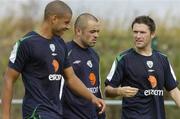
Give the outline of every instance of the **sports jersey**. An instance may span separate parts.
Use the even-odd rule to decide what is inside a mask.
[[[23,100],[23,104],[22,108],[23,114],[23,119],[29,119],[34,117],[44,119],[61,119],[62,115],[62,106],[61,101],[63,89],[64,82],[63,73],[63,69],[69,67],[70,64],[67,58],[67,51],[66,46],[64,42],[61,38],[57,36],[53,36],[52,39],[48,39],[44,38],[35,32],[33,31],[26,34],[23,38],[16,42],[10,56],[9,61],[9,66],[22,74],[22,78],[25,88],[25,94]]]
[[[100,98],[101,98],[101,94],[99,84],[100,86],[99,67],[99,58],[95,51],[91,48],[82,48],[77,44],[73,41],[67,43],[68,51],[68,57],[75,72],[75,73],[90,91],[96,96]],[[67,87],[65,87],[64,92],[63,114],[64,119],[98,119],[98,116],[97,112],[98,110],[95,105],[83,98],[77,95],[72,93]]]
[[[138,54],[134,49],[130,49],[126,51],[125,51],[117,56],[114,62],[105,82],[105,86],[109,85],[113,87],[125,86],[129,86],[134,87],[139,89],[138,93],[133,97],[123,97],[122,102],[122,119],[140,119],[138,118],[145,119],[165,119],[164,100],[163,98],[164,86],[167,91],[171,91],[173,89],[177,86],[176,78],[170,64],[169,63],[167,57],[158,51],[153,50],[152,55],[150,56],[145,56]]]

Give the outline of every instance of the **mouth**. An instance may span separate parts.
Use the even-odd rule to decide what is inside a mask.
[[[144,42],[141,40],[135,40],[135,44],[136,46],[140,46],[144,45]]]
[[[143,43],[143,41],[141,40],[135,40],[136,43]]]
[[[64,33],[65,32],[69,29],[63,29],[60,31],[63,35]]]
[[[94,39],[92,41],[93,43],[97,43],[95,42],[98,40]]]

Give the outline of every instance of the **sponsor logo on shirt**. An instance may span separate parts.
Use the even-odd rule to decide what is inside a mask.
[[[72,52],[72,50],[71,49],[68,53],[68,55],[69,57]]]
[[[97,93],[98,93],[98,87],[99,86],[95,87],[88,88],[89,91],[94,94]]]
[[[50,74],[49,77],[48,77],[50,81],[60,80],[64,78],[63,77],[61,74]],[[59,63],[55,58],[52,62],[52,65],[55,73],[58,72],[59,68]]]
[[[148,69],[148,72],[154,72],[156,70],[150,69]]]
[[[155,89],[157,86],[157,80],[155,76],[151,75],[148,77],[148,80],[151,85],[152,89],[145,90],[144,93],[145,96],[152,96],[150,95],[159,96],[163,96],[163,90]]]
[[[77,60],[72,63],[74,64],[78,64],[82,61],[81,60]]]
[[[56,53],[52,53],[52,56],[56,56],[58,54]]]
[[[93,84],[93,87],[96,83],[96,77],[94,73],[92,71],[89,75],[89,80],[92,86]]]
[[[49,80],[52,81],[59,80],[63,79],[63,76],[60,74],[50,74],[49,76]]]
[[[159,96],[163,96],[163,90],[161,90],[149,89],[150,90],[145,90],[144,93],[145,96],[151,96],[149,95]]]

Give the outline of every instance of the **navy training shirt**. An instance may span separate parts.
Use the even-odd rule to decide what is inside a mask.
[[[61,100],[63,89],[64,82],[63,73],[63,69],[69,67],[70,64],[67,58],[67,51],[66,46],[63,40],[59,36],[54,36],[49,40],[42,37],[38,34],[33,31],[27,34],[15,44],[10,56],[9,61],[9,66],[22,74],[22,78],[25,88],[25,95],[23,99],[23,105],[22,109],[23,113],[23,119],[33,116],[33,111],[36,116],[40,117],[43,119],[60,119],[62,116],[62,107]]]
[[[113,87],[125,86],[129,86],[138,88],[139,90],[137,94],[133,97],[128,98],[124,97],[123,96],[122,113],[122,119],[140,119],[138,118],[145,119],[165,119],[164,99],[163,98],[164,86],[167,91],[170,91],[176,87],[177,87],[176,77],[175,76],[171,66],[168,61],[167,57],[158,51],[153,50],[153,52],[151,56],[143,56],[139,54],[133,49],[130,49],[126,51],[117,56],[114,62],[105,82],[105,86],[109,85]]]
[[[90,91],[96,96],[100,98],[101,98],[100,86],[99,67],[99,57],[95,51],[91,48],[85,48],[87,49],[82,48],[77,44],[73,41],[67,43],[68,51],[68,57],[75,72],[75,73]],[[63,114],[64,119],[104,119],[104,114],[98,117],[98,111],[97,107],[90,102],[80,96],[77,95],[72,93],[69,88],[65,86],[64,93]]]

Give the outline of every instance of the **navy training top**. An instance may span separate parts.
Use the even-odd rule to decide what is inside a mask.
[[[44,119],[60,119],[62,116],[62,107],[61,100],[63,89],[64,82],[63,73],[63,69],[69,67],[70,64],[67,58],[67,51],[66,46],[63,40],[59,36],[54,36],[49,40],[32,31],[27,34],[15,44],[10,56],[9,61],[9,66],[22,74],[22,78],[25,88],[25,94],[23,100],[23,105],[22,109],[23,113],[23,119],[28,118],[34,116]]]
[[[75,72],[75,73],[90,91],[96,96],[100,98],[101,98],[100,84],[99,69],[99,57],[97,53],[91,48],[82,48],[77,44],[73,41],[67,43],[68,51],[68,57]],[[63,118],[66,119],[103,119],[105,118],[104,116],[106,115],[98,115],[98,110],[95,105],[83,98],[82,97],[72,93],[69,88],[65,86],[64,92],[65,90],[64,96],[63,111]]]
[[[165,119],[164,100],[163,98],[164,86],[167,91],[170,91],[176,87],[177,87],[176,77],[175,76],[171,66],[168,61],[167,57],[158,51],[153,50],[152,55],[150,56],[143,56],[139,54],[133,49],[129,49],[129,50],[119,54],[116,58],[109,73],[105,82],[105,86],[109,85],[113,87],[125,86],[129,86],[138,88],[139,92],[133,97],[128,98],[124,97],[123,96],[122,113],[122,119],[140,119],[138,118],[145,119]]]

